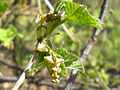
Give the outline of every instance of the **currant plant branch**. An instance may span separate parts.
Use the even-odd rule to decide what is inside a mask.
[[[38,2],[39,13],[41,14],[42,13],[41,4],[41,0],[37,0]]]
[[[41,69],[42,68],[47,67],[49,73],[51,78],[51,81],[56,84],[60,82],[61,77],[66,75],[66,68],[75,69],[79,71],[84,71],[84,68],[80,58],[74,54],[66,51],[66,50],[61,48],[57,48],[56,51],[53,51],[52,49],[52,45],[50,39],[50,37],[57,35],[57,34],[53,32],[55,29],[66,21],[72,21],[84,24],[86,24],[102,29],[102,22],[97,18],[90,15],[85,5],[80,5],[76,3],[72,2],[72,0],[58,0],[54,10],[49,12],[46,14],[42,13],[38,14],[37,18],[35,21],[35,22],[37,25],[37,31],[36,29],[37,35],[36,51],[35,53],[32,57],[28,64],[27,68],[24,71],[18,80],[14,88],[12,89],[15,90],[19,88],[19,87],[23,82],[25,78],[26,71],[28,71],[29,75],[33,76],[36,72],[40,71]],[[37,61],[33,63],[33,60],[34,56],[37,56]],[[43,64],[43,67],[42,66]]]
[[[97,40],[97,38],[99,35],[101,31],[99,28],[95,28],[92,36],[87,45],[82,52],[82,53],[80,57],[80,61],[83,62],[85,61],[88,55],[92,49],[95,44]],[[104,21],[104,20],[107,10],[109,0],[104,0],[102,5],[101,8],[99,19],[102,21]],[[74,81],[76,77],[73,76],[77,75],[77,71],[75,70],[73,70],[71,71],[76,73],[71,73],[69,80],[65,87],[66,90],[70,89],[72,85],[72,84]],[[106,85],[103,86],[107,86],[104,88],[108,89],[108,86]],[[71,81],[73,82],[68,82]]]
[[[27,72],[31,67],[33,63],[33,60],[36,55],[36,51],[31,58],[27,66],[17,81],[15,85],[12,89],[12,90],[16,90],[21,86],[25,79],[26,74],[26,70]]]

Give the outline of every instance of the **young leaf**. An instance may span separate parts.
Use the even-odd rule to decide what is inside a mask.
[[[72,53],[70,53],[65,50],[61,48],[57,48],[56,53],[62,56],[64,60],[65,66],[66,67],[72,69],[76,69],[82,71],[84,71],[84,68],[81,62],[80,61],[79,57]]]
[[[90,15],[88,11],[86,6],[84,5],[79,4],[72,2],[63,1],[61,2],[65,4],[65,8],[64,6],[65,10],[65,14],[67,15],[64,15],[68,18],[66,19],[77,22],[84,24],[87,24],[98,28],[102,29],[102,22],[97,18]]]
[[[62,1],[72,2],[74,0],[58,0],[56,6],[55,5],[55,10],[59,12],[60,11],[62,10],[64,6],[62,2],[61,4]]]

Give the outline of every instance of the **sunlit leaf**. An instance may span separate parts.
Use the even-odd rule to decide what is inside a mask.
[[[66,17],[68,20],[78,22],[83,24],[87,24],[98,28],[102,29],[102,22],[97,18],[90,15],[88,11],[86,6],[84,5],[79,4],[72,2],[61,1],[65,4],[65,8],[64,6],[65,10],[65,13]]]
[[[72,53],[70,53],[65,50],[61,48],[57,48],[56,53],[62,56],[64,60],[65,66],[66,67],[70,69],[76,69],[80,71],[84,71],[84,68],[81,62],[80,61],[79,57]]]

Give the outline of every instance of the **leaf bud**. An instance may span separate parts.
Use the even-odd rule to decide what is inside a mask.
[[[39,43],[38,42],[37,51],[42,52],[48,52],[48,49],[46,45],[47,44]]]

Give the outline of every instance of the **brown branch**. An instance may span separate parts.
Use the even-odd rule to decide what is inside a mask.
[[[4,22],[3,28],[6,28],[11,18],[10,19],[11,15],[7,15],[9,16],[6,18],[8,18],[5,23]]]
[[[10,14],[12,10],[7,10],[0,18],[0,24],[1,24],[3,17],[9,14],[9,12]]]
[[[72,70],[71,73],[70,77],[66,85],[65,85],[64,89],[68,90],[71,89],[72,86],[75,81],[75,77],[76,78],[78,74],[77,70]]]
[[[95,44],[97,40],[98,35],[100,34],[101,30],[97,28],[95,28],[92,36],[87,45],[84,49],[80,57],[80,61],[83,63],[86,59],[88,55],[92,49]],[[101,8],[99,19],[102,21],[104,21],[104,18],[106,14],[109,0],[104,0],[102,5]],[[75,72],[74,74],[72,73],[70,76],[69,81],[71,81],[72,78],[72,83],[70,82],[68,82],[65,87],[64,89],[69,90],[71,88],[72,84],[74,81],[76,77],[73,76],[75,76]],[[77,76],[77,71],[76,70],[73,70],[73,72],[75,71],[76,73]],[[108,89],[108,87],[104,87],[107,89]]]
[[[16,76],[0,76],[0,82],[13,82],[17,81],[18,77]]]
[[[16,66],[14,66],[8,63],[7,60],[4,60],[0,59],[0,63],[5,65],[9,67],[10,68],[21,71],[22,72],[24,70]]]
[[[73,42],[77,42],[76,41],[72,35],[69,31],[69,29],[64,25],[66,24],[62,24],[62,27],[64,30],[66,32]]]
[[[56,85],[49,80],[47,79],[51,77],[44,78],[47,76],[40,75],[39,76],[29,77],[29,81],[27,82],[38,85],[39,86],[47,86],[52,87],[59,88],[63,89],[65,85],[62,83],[62,82],[57,85]],[[18,78],[17,76],[0,76],[0,83],[5,82],[16,82]],[[98,85],[92,82],[91,81],[89,87],[98,89],[100,87]],[[86,82],[80,81],[82,82],[78,81],[75,81],[75,85],[81,84],[82,85]],[[84,87],[79,87],[73,86],[70,88],[74,89],[78,89],[77,90],[82,88]],[[64,82],[68,80],[65,78],[63,78],[62,81],[64,81]]]

